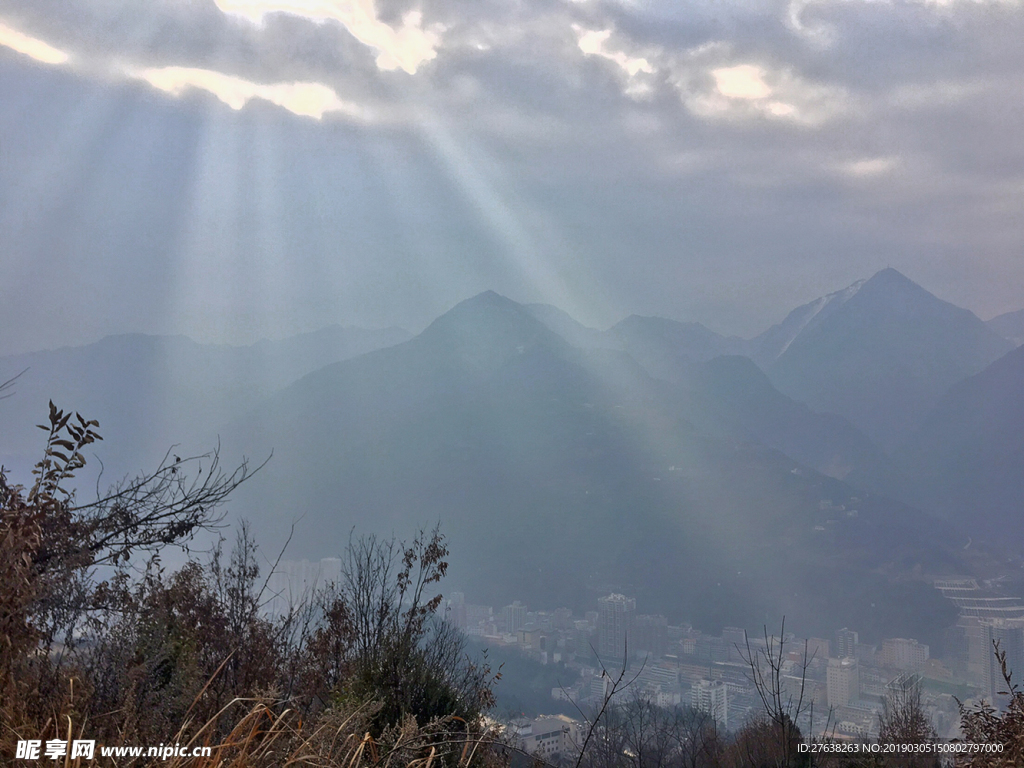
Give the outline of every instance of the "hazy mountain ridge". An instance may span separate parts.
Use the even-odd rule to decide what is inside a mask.
[[[264,340],[249,346],[199,344],[183,336],[122,335],[107,337],[90,345],[0,357],[0,381],[23,372],[13,386],[15,397],[6,402],[1,460],[8,466],[20,467],[36,462],[42,443],[41,434],[33,425],[45,416],[48,400],[101,422],[105,462],[116,473],[137,471],[157,460],[173,444],[184,444],[181,450],[208,450],[216,436],[215,427],[240,414],[280,388],[329,361],[342,359],[405,340],[410,334],[400,329],[369,330],[335,326],[281,340]]]
[[[782,451],[799,462],[834,477],[843,477],[851,471],[878,463],[882,455],[869,439],[841,416],[819,413],[777,391],[764,374],[744,356],[751,351],[755,342],[720,335],[699,324],[632,315],[604,332],[582,326],[562,311],[547,305],[527,305],[527,310],[575,346],[588,349],[619,349],[632,357],[653,377],[678,385],[686,403],[687,418],[711,434],[732,439],[752,440]],[[817,301],[814,313],[819,313],[827,298]],[[809,317],[801,318],[801,327],[806,326]]]
[[[909,589],[921,610],[896,619],[905,630],[927,635],[949,617],[924,582],[893,582],[891,577],[917,567],[956,569],[928,516],[882,498],[865,498],[847,485],[818,474],[750,438],[692,423],[693,395],[682,386],[654,378],[630,356],[618,350],[574,348],[522,306],[491,294],[461,303],[412,340],[316,371],[271,398],[229,430],[231,444],[258,451],[274,447],[275,457],[258,484],[242,489],[241,502],[272,540],[301,516],[293,544],[305,552],[327,554],[342,546],[352,527],[400,531],[439,518],[453,543],[453,578],[468,579],[485,599],[507,599],[512,584],[521,598],[580,604],[609,580],[633,591],[652,608],[704,623],[756,623],[768,608],[823,626],[835,621],[841,583],[855,577],[862,587],[856,606],[843,604],[871,624],[869,603],[885,606]]]
[[[765,369],[783,354],[800,334],[820,323],[849,300],[864,284],[867,280],[860,280],[845,288],[814,300],[791,311],[782,322],[773,326],[750,341],[750,356]]]
[[[750,358],[739,356],[722,356],[704,363],[691,377],[690,391],[696,395],[695,406],[704,412],[718,414],[723,421],[732,425],[735,434],[746,434],[751,439],[778,450],[800,463],[832,477],[843,478],[856,469],[872,466],[883,460],[883,455],[870,439],[843,417],[828,413],[817,413],[807,406],[779,392]]]
[[[893,399],[892,377],[907,376],[912,387],[941,373],[955,384],[997,346],[1009,347],[970,313],[940,301],[891,269],[798,309],[752,342],[722,336],[696,323],[632,316],[605,331],[588,328],[553,306],[519,304],[490,291],[462,302],[414,337],[396,331],[348,333],[341,328],[244,348],[212,348],[178,337],[116,336],[89,347],[28,356],[37,379],[19,382],[19,397],[41,381],[59,404],[100,418],[110,445],[134,457],[188,438],[204,449],[221,433],[229,455],[276,453],[270,465],[239,494],[233,508],[257,519],[270,549],[291,520],[301,519],[294,543],[302,555],[336,554],[352,528],[400,532],[440,518],[452,538],[459,569],[497,602],[509,583],[522,584],[521,598],[544,594],[570,605],[611,581],[645,598],[654,609],[711,625],[748,622],[769,607],[812,625],[853,621],[835,610],[856,613],[865,632],[885,614],[912,637],[935,631],[945,615],[920,573],[950,574],[963,568],[949,548],[960,534],[925,513],[826,476],[862,481],[890,461],[849,420],[783,393],[772,381],[797,361],[818,375],[807,380],[818,385],[853,365],[879,368],[882,375],[858,378],[866,398]],[[928,508],[928,497],[907,483],[863,484]],[[766,375],[744,354],[769,349],[769,339],[779,350]],[[919,612],[902,616],[896,596],[911,594]],[[27,357],[0,359],[15,374]],[[841,597],[850,582],[858,583],[857,598]],[[33,460],[39,440],[28,425]]]
[[[874,275],[831,311],[817,314],[815,322],[808,323],[766,370],[777,389],[817,410],[845,416],[882,448],[890,451],[913,431],[950,386],[979,371],[1012,348],[971,312],[939,299],[891,268]]]
[[[748,354],[751,342],[734,336],[724,336],[697,322],[683,322],[660,317],[630,315],[604,331],[585,326],[557,307],[543,304],[527,304],[524,309],[574,346],[584,349],[616,349],[628,353],[656,377],[671,381],[678,381],[696,364],[723,355]]]
[[[1024,309],[1016,311],[1008,312],[991,319],[986,323],[990,328],[1016,346],[1024,345]]]
[[[996,539],[1018,536],[1021,529],[1020,516],[1024,506],[1024,348],[1019,346],[979,373],[955,385],[932,410],[922,425],[894,455],[893,460],[859,480],[864,484],[942,514],[946,518]]]

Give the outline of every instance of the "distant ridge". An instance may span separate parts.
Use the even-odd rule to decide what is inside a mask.
[[[929,509],[982,534],[1005,540],[1019,540],[1023,534],[1024,488],[1024,347],[1018,347],[979,373],[953,386],[930,412],[922,425],[901,448],[873,487],[923,508]]]
[[[1024,343],[1024,309],[1016,311],[1005,313],[987,321],[988,326],[997,333],[1013,343],[1016,347]]]
[[[291,543],[306,557],[336,554],[352,530],[407,531],[439,519],[451,540],[453,573],[470,580],[483,601],[506,599],[513,583],[521,600],[584,605],[609,583],[619,584],[656,612],[687,617],[702,626],[752,624],[782,613],[825,631],[843,610],[867,627],[884,619],[914,637],[930,634],[949,618],[938,594],[922,580],[894,582],[882,574],[949,566],[943,527],[907,506],[862,493],[785,455],[782,444],[819,463],[834,450],[840,474],[861,448],[874,455],[870,442],[839,417],[819,415],[777,392],[751,361],[737,357],[698,362],[677,382],[657,378],[627,350],[576,347],[537,318],[537,310],[488,292],[458,304],[409,341],[317,370],[264,401],[225,431],[225,444],[260,454],[274,448],[274,460],[251,486],[241,488],[238,502],[269,541],[286,534],[292,521],[301,519]],[[576,333],[580,330],[558,313],[541,310]],[[842,597],[852,579],[858,583],[856,597]]]
[[[0,382],[26,369],[18,380],[14,398],[5,402],[26,418],[14,419],[5,413],[0,446],[0,462],[19,467],[35,462],[40,446],[40,432],[33,427],[46,412],[48,400],[99,421],[105,438],[103,454],[108,473],[136,472],[158,460],[171,445],[181,445],[180,450],[208,451],[216,442],[216,427],[237,417],[270,394],[324,365],[395,344],[409,338],[408,332],[397,328],[374,330],[334,326],[279,340],[263,340],[248,346],[200,344],[184,336],[125,334],[106,337],[89,345],[0,357]]]
[[[614,349],[627,353],[653,377],[679,386],[687,419],[720,438],[752,440],[777,449],[796,460],[830,476],[842,478],[850,472],[876,464],[881,454],[868,438],[840,415],[818,413],[778,391],[756,365],[744,355],[751,350],[751,343],[736,337],[724,337],[697,323],[685,323],[658,317],[630,316],[604,332],[582,326],[561,310],[547,305],[527,305],[527,310],[577,347],[585,349]]]
[[[799,309],[769,333],[778,352],[773,360],[766,340],[762,338],[762,360],[771,379],[780,390],[818,410],[846,416],[885,450],[892,450],[912,432],[950,386],[980,371],[1011,348],[1010,344],[969,311],[939,299],[891,267],[877,273],[869,279]]]

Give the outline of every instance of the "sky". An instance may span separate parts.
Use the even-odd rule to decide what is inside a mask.
[[[489,288],[519,301],[554,303],[585,323],[604,328],[632,312],[700,322],[722,333],[752,337],[801,304],[889,266],[984,319],[1024,307],[1024,45],[1024,8],[1013,0],[736,0],[148,0],[0,0],[0,354],[87,343],[114,332],[179,333],[206,342],[249,343],[340,323],[417,330],[459,301]]]

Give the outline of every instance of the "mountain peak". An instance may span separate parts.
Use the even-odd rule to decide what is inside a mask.
[[[525,315],[529,314],[522,305],[492,290],[486,290],[460,302],[434,321],[435,323],[446,318],[472,317],[478,314],[497,313],[503,313]]]
[[[470,303],[474,302],[479,303],[499,303],[504,302],[515,303],[490,288],[460,303]]]
[[[881,270],[880,270],[873,275],[871,279],[891,279],[902,280],[912,282],[904,275],[893,267],[887,267]]]
[[[971,312],[944,301],[891,267],[878,272],[856,289],[852,285],[842,303],[832,300],[802,323],[768,368],[769,377],[780,391],[816,409],[846,416],[886,450],[893,447],[910,433],[949,386],[979,371],[1007,351],[1010,346]]]
[[[868,291],[880,289],[891,291],[897,291],[910,292],[931,295],[928,291],[891,266],[879,271],[866,281],[863,282],[862,288]]]
[[[462,301],[429,325],[420,336],[449,349],[465,352],[472,348],[478,352],[488,348],[518,349],[541,344],[558,348],[568,346],[566,342],[539,320],[524,306],[493,291],[489,290]]]

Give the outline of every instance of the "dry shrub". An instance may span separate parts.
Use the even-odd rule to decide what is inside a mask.
[[[158,555],[164,546],[182,543],[220,519],[213,514],[231,490],[251,474],[244,464],[231,475],[219,471],[216,454],[184,460],[168,456],[155,473],[121,484],[95,503],[79,504],[67,486],[85,462],[80,449],[99,438],[95,423],[51,405],[44,458],[37,465],[31,490],[10,484],[0,467],[0,663],[0,754],[13,756],[17,740],[87,738],[105,746],[149,746],[163,743],[202,744],[214,749],[209,758],[122,761],[122,765],[271,766],[281,765],[372,766],[484,765],[501,754],[480,715],[494,702],[491,686],[498,676],[467,659],[461,635],[434,617],[441,598],[425,594],[445,574],[447,549],[439,531],[421,532],[410,546],[369,538],[351,543],[344,583],[316,591],[284,616],[270,617],[262,610],[266,581],[261,581],[256,546],[243,523],[230,555],[219,543],[205,564],[193,559],[177,572],[166,573]],[[113,570],[103,582],[93,577],[100,564]],[[128,567],[149,554],[141,577]]]
[[[968,754],[958,759],[958,765],[973,768],[1000,768],[1024,765],[1024,694],[1012,680],[1012,671],[1008,668],[1006,654],[1000,647],[998,641],[994,641],[994,653],[1007,689],[999,693],[1011,696],[1006,709],[1000,713],[991,704],[985,703],[970,709],[960,703],[961,727],[965,742],[989,745],[1001,745],[1003,751],[999,753],[980,753]]]

